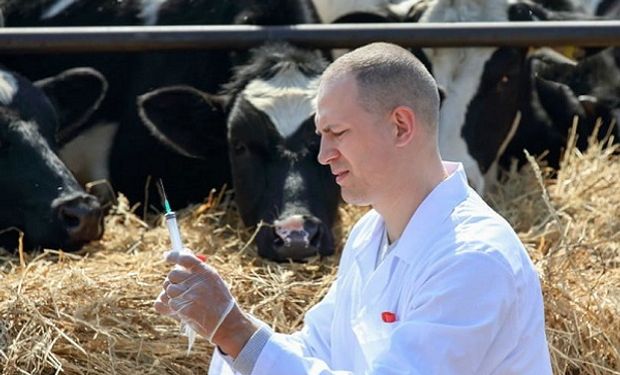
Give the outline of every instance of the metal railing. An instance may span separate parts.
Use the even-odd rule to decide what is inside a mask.
[[[300,45],[319,48],[352,48],[375,41],[385,41],[411,47],[523,46],[563,46],[567,45],[589,47],[620,46],[620,21],[548,21],[544,22],[408,23],[355,24],[322,24],[279,26],[241,26],[237,25],[207,26],[124,26],[106,27],[0,28],[0,52],[22,53],[27,52],[64,52],[143,51],[189,49],[243,49],[256,46],[268,41],[287,41]]]

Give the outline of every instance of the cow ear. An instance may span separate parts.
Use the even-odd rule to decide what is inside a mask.
[[[521,1],[514,3],[510,4],[508,8],[508,21],[521,21],[523,22],[545,20],[546,14],[545,9],[541,6],[537,4],[526,1]]]
[[[419,22],[420,19],[424,14],[427,10],[431,4],[431,1],[425,0],[414,2],[416,3],[410,7],[405,16],[404,22]],[[401,3],[404,4],[406,3]]]
[[[568,1],[564,2],[560,1],[554,6],[555,9],[548,8],[541,4],[528,0],[520,0],[509,5],[508,10],[508,17],[509,21],[561,21],[578,20],[582,21],[589,20],[605,20],[605,18],[600,16],[590,15],[582,11],[576,10],[569,10],[574,6]]]
[[[565,131],[569,129],[572,124],[574,116],[581,118],[585,118],[585,110],[578,98],[569,86],[562,83],[544,79],[540,77],[536,77],[536,88],[540,103],[551,120],[561,128],[557,130]]]
[[[66,143],[75,136],[80,128],[90,117],[99,106],[107,93],[108,85],[107,81],[102,74],[91,68],[80,67],[67,70],[55,76],[43,79],[33,84],[43,90],[46,95],[50,100],[58,115],[59,127],[56,131],[56,139],[59,145]]]
[[[578,100],[581,105],[586,113],[590,117],[595,117],[598,111],[600,104],[598,98],[591,95],[579,95]]]
[[[227,147],[225,97],[208,94],[189,86],[170,86],[157,89],[139,96],[137,102],[139,114],[144,124],[154,136],[180,154],[195,158],[205,158],[208,154],[218,150],[225,152]]]
[[[333,24],[350,23],[379,23],[396,22],[396,19],[390,14],[386,14],[384,15],[375,13],[365,12],[353,12],[341,16],[332,21]]]
[[[549,48],[541,48],[529,54],[527,58],[532,75],[555,81],[563,82],[567,82],[577,69],[577,62]]]

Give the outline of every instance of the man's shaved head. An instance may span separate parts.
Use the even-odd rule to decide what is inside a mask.
[[[429,128],[435,130],[437,125],[440,101],[437,85],[434,79],[421,62],[409,51],[396,45],[382,42],[369,44],[346,53],[333,62],[322,75],[321,85],[351,74],[355,77],[359,91],[358,99],[360,104],[370,113],[381,115],[389,112],[398,106],[404,105],[410,107],[415,113],[419,121]]]

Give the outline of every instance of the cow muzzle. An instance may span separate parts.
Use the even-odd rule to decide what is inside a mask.
[[[73,246],[81,247],[85,243],[101,238],[103,231],[103,212],[99,203],[95,197],[87,194],[80,194],[76,196],[60,198],[54,201],[52,207],[60,224],[67,233],[69,249]]]
[[[297,261],[303,261],[310,257],[318,255],[329,255],[333,254],[333,242],[329,235],[329,231],[322,221],[314,216],[298,215],[292,215],[275,221],[272,227],[264,227],[261,238],[257,241],[260,255],[273,260],[280,261],[290,260]]]

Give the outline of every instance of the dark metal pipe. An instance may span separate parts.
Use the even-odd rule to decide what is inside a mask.
[[[104,27],[9,28],[0,28],[0,52],[79,52],[172,50],[181,49],[243,49],[259,45],[267,41],[286,40],[299,45],[321,48],[351,48],[375,41],[393,42],[403,46],[432,47],[501,46],[561,46],[565,45],[591,47],[620,46],[620,21],[570,21],[554,22],[543,22],[449,23],[407,23],[312,25],[272,26],[140,26]]]

